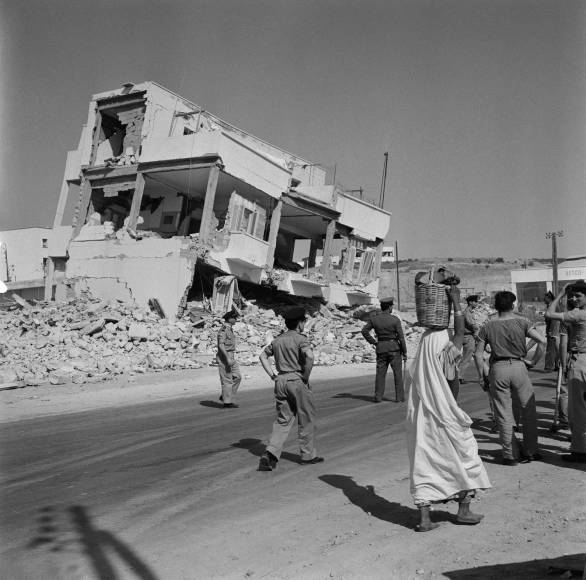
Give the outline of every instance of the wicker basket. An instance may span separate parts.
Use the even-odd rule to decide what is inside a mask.
[[[451,313],[451,304],[446,291],[448,287],[444,284],[439,284],[434,281],[434,267],[429,272],[429,278],[427,282],[419,283],[415,285],[415,299],[417,319],[420,326],[437,329],[443,329],[448,327]]]

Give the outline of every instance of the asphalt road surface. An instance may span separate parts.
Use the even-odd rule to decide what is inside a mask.
[[[244,391],[239,398],[240,409],[224,409],[209,396],[193,396],[121,407],[115,405],[94,411],[35,418],[1,425],[1,577],[8,579],[143,579],[280,577],[273,570],[282,562],[310,565],[311,517],[335,518],[335,504],[352,503],[369,512],[369,493],[376,498],[374,487],[357,485],[362,476],[379,485],[391,476],[396,488],[403,490],[400,500],[384,500],[397,508],[389,519],[408,529],[415,523],[416,513],[409,504],[404,428],[405,405],[387,401],[377,405],[371,402],[373,375],[315,382],[318,410],[318,454],[326,456],[326,462],[317,466],[300,465],[295,432],[291,435],[277,470],[271,474],[255,471],[274,417],[274,405],[270,388]],[[459,403],[471,416],[487,420],[487,397],[476,384],[463,385]],[[534,377],[539,399],[551,401],[552,385],[538,374]],[[486,421],[477,432],[481,449],[489,438]]]

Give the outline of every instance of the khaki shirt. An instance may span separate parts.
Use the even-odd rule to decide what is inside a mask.
[[[312,353],[312,348],[309,339],[304,335],[294,330],[289,330],[279,336],[269,345],[265,348],[264,353],[268,356],[274,356],[276,368],[279,373],[297,372],[302,373],[304,369],[305,358],[306,354]]]
[[[222,344],[227,352],[235,352],[236,346],[236,338],[232,327],[230,324],[224,323],[218,333],[218,347]]]

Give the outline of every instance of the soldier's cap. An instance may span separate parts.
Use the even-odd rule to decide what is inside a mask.
[[[237,318],[241,315],[240,314],[237,310],[233,308],[224,314],[223,317],[224,320],[228,320],[230,318]]]
[[[386,296],[388,297],[380,298],[380,300],[379,300],[381,304],[386,303],[394,304],[394,296]]]
[[[291,307],[286,310],[282,312],[281,316],[286,320],[298,320],[306,318],[306,310],[302,307]]]

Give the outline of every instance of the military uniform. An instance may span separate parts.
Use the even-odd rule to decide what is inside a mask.
[[[277,415],[265,453],[259,462],[259,471],[271,471],[275,468],[296,416],[298,423],[298,435],[301,458],[303,464],[316,464],[324,461],[323,457],[317,457],[315,447],[315,427],[316,409],[314,396],[308,381],[310,369],[307,359],[313,360],[312,347],[307,337],[301,332],[302,328],[299,323],[295,329],[290,329],[279,336],[263,350],[261,361],[266,372],[270,373],[269,357],[274,357],[277,373],[272,375],[275,384],[274,389]],[[305,318],[304,308],[295,307],[283,315],[286,320],[302,322]]]
[[[222,354],[219,347],[216,358],[218,365],[222,393],[221,398],[225,406],[233,406],[233,399],[237,392],[242,380],[239,363],[235,360],[236,338],[232,326],[225,321],[218,333],[218,348],[221,344],[226,352],[232,355],[234,362],[230,366]]]
[[[388,310],[384,310],[372,316],[368,323],[362,328],[362,334],[367,341],[376,346],[376,372],[374,402],[382,401],[385,389],[386,375],[390,364],[394,375],[396,401],[404,401],[404,394],[402,364],[402,359],[408,354],[400,319]],[[376,340],[371,333],[373,329],[375,333]],[[381,300],[382,304],[386,300]]]

